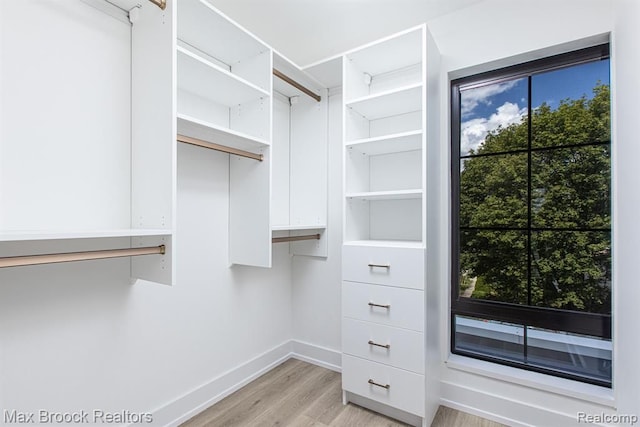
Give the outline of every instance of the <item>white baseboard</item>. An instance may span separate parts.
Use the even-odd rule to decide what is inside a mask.
[[[297,359],[329,369],[337,372],[341,372],[341,352],[328,348],[297,340],[292,340],[292,357]]]
[[[188,420],[272,369],[292,358],[300,360],[339,372],[341,372],[341,353],[335,350],[296,340],[289,340],[226,372],[213,379],[207,383],[187,393],[153,412],[153,426],[160,426],[175,427]]]
[[[153,426],[175,427],[191,418],[244,386],[260,376],[291,358],[292,352],[292,346],[291,341],[287,341],[226,372],[159,409],[153,412]]]
[[[494,394],[486,390],[479,390],[452,382],[441,381],[441,391],[440,404],[447,407],[474,415],[510,426],[519,427],[532,427],[541,425],[548,426],[559,426],[568,427],[577,425],[577,420],[575,416],[555,411],[547,407],[542,407],[530,402],[523,401],[516,396],[508,397]]]

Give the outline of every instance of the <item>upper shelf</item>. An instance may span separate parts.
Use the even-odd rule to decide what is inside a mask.
[[[269,47],[217,10],[205,0],[178,0],[177,19],[178,39],[215,58],[231,67],[249,58],[253,58],[269,51]]]
[[[269,97],[269,93],[261,88],[209,61],[182,47],[177,47],[178,88],[212,101],[218,104],[230,107],[261,98]]]
[[[422,130],[414,130],[412,131],[404,132],[388,135],[362,139],[351,141],[347,141],[346,148],[368,156],[419,150],[422,148]]]
[[[33,230],[3,231],[0,235],[0,242],[43,240],[83,239],[96,238],[138,237],[153,236],[168,236],[172,234],[171,230],[163,229],[105,229],[101,230]]]
[[[346,106],[369,120],[376,120],[381,118],[394,116],[408,113],[418,111],[422,108],[422,94],[423,88],[422,84],[418,83],[387,91],[371,95],[364,96],[353,100],[347,103]]]
[[[368,74],[374,76],[409,67],[421,63],[422,59],[422,46],[423,32],[420,27],[408,30],[403,34],[394,36],[373,43],[346,54],[346,58],[354,64],[360,71]]]

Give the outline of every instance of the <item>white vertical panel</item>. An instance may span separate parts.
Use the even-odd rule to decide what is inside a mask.
[[[309,97],[301,97],[298,102],[291,107],[291,145],[290,149],[291,161],[290,165],[291,171],[291,211],[290,220],[292,225],[307,224],[327,225],[327,127],[328,113],[327,90],[322,92],[322,101],[318,102]]]
[[[134,24],[132,39],[132,80],[133,106],[132,117],[133,121],[132,134],[132,217],[131,224],[133,228],[154,228],[173,229],[174,220],[176,181],[176,159],[175,80],[175,20],[173,2],[168,2],[167,8],[163,11],[151,4],[146,4],[141,9],[139,18]]]
[[[176,181],[176,106],[175,23],[174,2],[169,1],[164,12],[150,3],[145,3],[133,25],[132,40],[132,117],[131,168],[132,172],[131,187],[132,206],[131,228],[159,228],[173,231],[175,227]],[[166,254],[158,260],[132,259],[132,276],[172,284],[175,278],[175,272],[172,267],[175,263],[174,240],[169,237]],[[142,240],[158,240],[156,237]]]
[[[265,148],[263,152],[265,159],[261,162],[251,159],[230,155],[229,216],[229,253],[230,263],[263,267],[271,267],[271,249],[270,196],[270,148]]]
[[[2,34],[0,80],[2,123],[0,130],[0,176],[2,229],[72,229],[129,228],[130,218],[130,76],[130,28],[128,24],[105,14],[82,2],[26,0],[3,2],[0,27]]]
[[[290,128],[290,108],[288,100],[281,97],[275,96],[273,103],[273,128],[272,155],[271,159],[272,163],[272,202],[271,206],[272,218],[272,225],[289,225],[289,213],[290,207],[289,203],[290,195],[289,185],[290,169],[290,152],[289,148]]]
[[[345,184],[346,192],[350,193],[355,192],[365,192],[370,191],[370,167],[369,156],[357,150],[346,148],[345,154]]]

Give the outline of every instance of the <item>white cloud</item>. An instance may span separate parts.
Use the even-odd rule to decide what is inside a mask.
[[[500,126],[505,127],[515,123],[519,123],[526,114],[527,107],[519,108],[517,104],[506,102],[498,108],[489,118],[478,118],[469,120],[461,124],[461,155],[466,155],[471,150],[477,151],[478,147],[483,143],[488,133],[495,130]]]
[[[491,97],[509,90],[515,86],[520,80],[511,80],[509,81],[480,87],[461,92],[461,112],[463,117],[470,115],[479,104],[491,105]]]

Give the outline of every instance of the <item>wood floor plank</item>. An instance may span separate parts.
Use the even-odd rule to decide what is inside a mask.
[[[331,383],[322,396],[312,403],[304,413],[307,416],[324,424],[328,425],[336,419],[344,409],[344,405],[342,403],[342,388],[341,375],[335,371],[335,380]]]
[[[287,392],[283,394],[281,399],[275,403],[257,419],[248,424],[247,427],[275,426],[284,426],[288,425],[295,419],[304,413],[305,410],[323,394],[332,382],[335,382],[336,377],[334,372],[316,366],[315,369],[308,373],[306,378],[299,383],[292,386]]]
[[[272,375],[273,370],[262,376],[185,423],[181,426],[188,427],[233,426],[244,426],[269,409],[272,405],[280,400],[282,395],[295,384],[305,380],[316,366],[291,359],[281,366],[280,370]]]
[[[301,415],[294,420],[287,426],[292,427],[328,427],[327,425],[311,418],[305,415]]]
[[[271,426],[308,427],[405,427],[408,425],[352,404],[342,405],[341,374],[294,359],[290,359],[255,380],[183,424],[182,427],[267,427]],[[432,427],[506,427],[501,424],[448,408],[440,407],[434,419]]]

